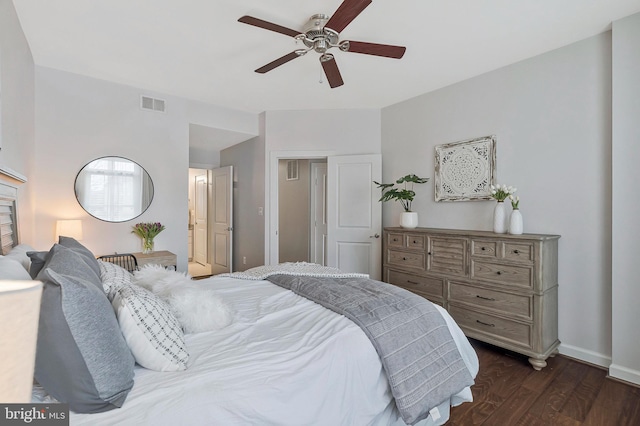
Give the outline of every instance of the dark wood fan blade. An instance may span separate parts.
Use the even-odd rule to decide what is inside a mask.
[[[293,37],[298,35],[302,32],[297,31],[266,21],[253,17],[245,15],[238,19],[238,22],[244,23],[279,33]]]
[[[373,1],[369,0],[345,0],[338,8],[324,26],[333,30],[338,33],[339,33],[351,22]]]
[[[332,88],[338,87],[344,84],[339,70],[337,64],[333,55],[324,55],[320,57],[320,61],[330,86]]]
[[[262,67],[255,70],[255,72],[263,74],[298,57],[300,56],[294,51],[275,60],[267,64]]]
[[[398,59],[402,58],[406,50],[406,47],[400,46],[381,44],[353,41],[343,42],[346,47],[348,42],[348,48],[342,50],[349,52],[365,54],[385,57]]]

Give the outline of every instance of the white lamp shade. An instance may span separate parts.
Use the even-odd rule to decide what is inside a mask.
[[[0,403],[27,403],[31,401],[31,396],[35,359],[42,286],[41,281],[0,281]]]
[[[58,241],[59,236],[71,237],[77,240],[83,240],[82,220],[58,220],[56,226],[56,236],[55,240]]]

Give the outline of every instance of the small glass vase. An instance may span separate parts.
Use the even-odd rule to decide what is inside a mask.
[[[503,234],[507,232],[507,228],[508,218],[504,201],[498,201],[495,207],[494,212],[494,216],[493,229],[494,233]]]
[[[154,241],[153,237],[149,237],[145,238],[143,236],[142,241],[142,253],[144,254],[148,254],[153,252],[154,250]]]

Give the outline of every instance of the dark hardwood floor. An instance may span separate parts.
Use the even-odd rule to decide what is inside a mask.
[[[640,388],[608,378],[606,370],[559,355],[547,360],[548,365],[540,371],[533,370],[526,357],[470,339],[478,355],[480,368],[475,384],[472,388],[474,402],[452,408],[450,420],[446,425],[457,426],[477,425],[494,426],[545,425],[640,426]]]

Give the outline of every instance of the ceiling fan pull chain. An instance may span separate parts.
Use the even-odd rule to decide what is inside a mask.
[[[319,79],[319,84],[323,84],[323,76],[324,72],[321,68],[319,75],[320,76]]]

